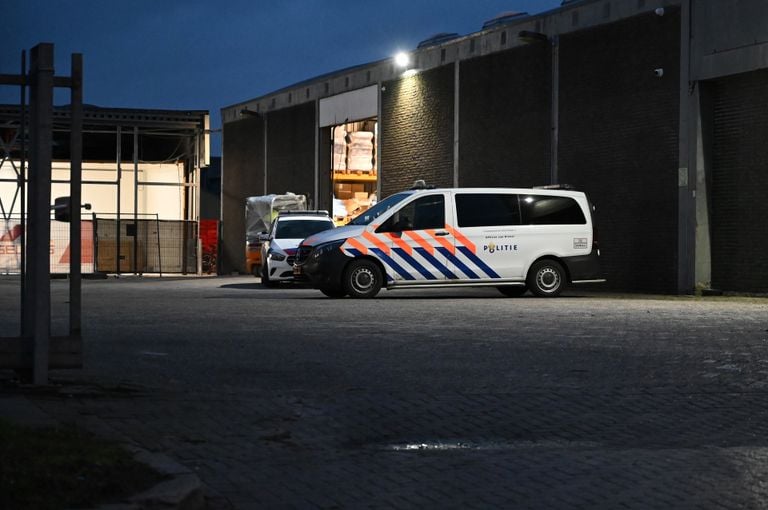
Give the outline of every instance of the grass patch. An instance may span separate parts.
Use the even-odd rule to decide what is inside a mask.
[[[0,508],[38,510],[69,508],[90,508],[102,503],[115,502],[149,488],[164,477],[144,464],[135,461],[131,455],[118,445],[97,438],[73,427],[41,428],[20,427],[0,419]]]

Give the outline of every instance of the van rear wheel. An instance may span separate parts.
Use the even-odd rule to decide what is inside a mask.
[[[377,264],[370,260],[356,260],[351,262],[344,273],[343,288],[350,297],[357,298],[371,298],[377,295],[383,283],[383,275],[381,270]]]
[[[546,259],[535,262],[528,272],[527,280],[527,284],[533,294],[540,297],[555,297],[559,295],[565,287],[566,281],[566,276],[562,265],[558,262],[553,260]]]

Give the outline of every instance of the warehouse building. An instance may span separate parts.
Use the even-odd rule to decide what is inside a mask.
[[[408,187],[418,178],[438,186],[530,186],[564,182],[587,192],[598,209],[595,215],[607,283],[604,288],[623,291],[688,293],[699,287],[744,292],[768,292],[768,268],[758,262],[768,246],[764,217],[768,216],[768,204],[762,198],[768,189],[768,31],[768,3],[761,0],[583,0],[563,2],[562,7],[548,12],[512,15],[491,20],[478,32],[462,36],[446,34],[427,40],[409,54],[410,64],[402,68],[393,58],[340,70],[222,109],[223,133],[221,268],[225,271],[244,271],[244,197],[288,191],[307,194],[314,205],[331,210],[341,223],[373,201]]]

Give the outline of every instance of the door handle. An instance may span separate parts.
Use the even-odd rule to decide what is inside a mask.
[[[446,231],[439,231],[434,233],[435,236],[446,236],[450,234]]]

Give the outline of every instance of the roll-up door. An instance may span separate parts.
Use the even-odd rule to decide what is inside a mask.
[[[713,288],[743,292],[768,292],[768,264],[765,259],[768,252],[768,71],[762,70],[729,77],[715,81],[712,86],[714,102],[711,203],[712,283]]]

